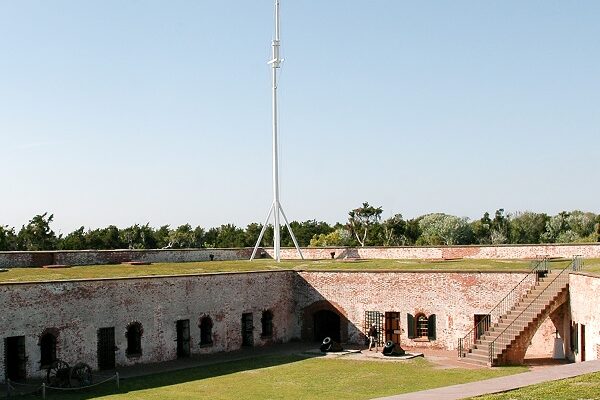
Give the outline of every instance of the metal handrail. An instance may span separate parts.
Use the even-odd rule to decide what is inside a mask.
[[[502,316],[513,307],[516,302],[521,299],[521,286],[525,281],[529,279],[532,274],[535,274],[536,284],[540,275],[537,273],[543,271],[548,272],[548,258],[545,256],[540,259],[532,262],[534,266],[522,280],[501,300],[487,313],[483,319],[462,338],[459,338],[458,349],[458,354],[459,358],[465,357],[467,352],[471,350],[475,342],[475,332],[482,330],[487,331],[492,324],[492,317],[499,319]],[[517,288],[519,293],[517,298]]]
[[[563,275],[567,270],[579,271],[583,266],[583,261],[580,256],[574,256],[570,264],[566,267],[549,283],[547,287],[538,294],[512,321],[488,346],[489,354],[489,362],[492,366],[495,357],[496,341],[503,345],[511,343],[514,338],[515,329],[513,326],[518,319],[527,311],[530,311],[530,307],[537,303],[538,299],[557,283],[563,284],[568,281],[569,274]],[[511,339],[507,341],[504,336],[508,335],[509,330]],[[568,278],[559,280],[559,278],[564,278],[565,275]],[[521,328],[517,328],[520,330],[516,333],[520,333]]]

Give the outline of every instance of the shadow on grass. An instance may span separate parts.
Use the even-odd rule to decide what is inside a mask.
[[[79,400],[92,399],[97,397],[121,394],[173,385],[232,374],[240,372],[283,365],[300,361],[317,356],[295,354],[297,355],[279,355],[261,356],[254,358],[195,367],[174,371],[166,372],[120,380],[120,388],[116,387],[115,381],[110,381],[96,387],[84,388],[74,391],[67,391],[47,389],[46,398],[51,399]],[[41,393],[36,395],[14,396],[9,397],[21,400],[41,399]],[[4,392],[1,396],[7,396]]]

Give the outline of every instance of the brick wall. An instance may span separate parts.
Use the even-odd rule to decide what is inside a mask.
[[[429,247],[386,247],[330,248],[302,248],[303,256],[307,259],[324,259],[331,258],[331,252],[335,252],[335,258],[393,259],[450,259],[459,258],[482,259],[531,259],[541,256],[570,258],[577,254],[587,258],[600,258],[600,243],[594,244],[556,244],[522,245],[476,246],[451,246]],[[281,250],[281,258],[286,259],[295,259],[300,258],[295,248],[286,248]],[[264,249],[269,255],[273,257],[273,249]]]
[[[160,262],[179,262],[208,261],[212,253],[215,260],[230,260],[249,259],[253,249],[244,248],[240,249],[192,249],[128,250],[94,250],[72,251],[26,252],[0,252],[0,268],[40,266],[54,264],[73,265],[116,264],[127,261]]]
[[[156,277],[29,283],[0,283],[0,304],[4,305],[0,318],[0,338],[25,335],[26,343],[28,376],[39,376],[40,335],[48,329],[58,332],[58,357],[72,364],[80,360],[96,367],[97,329],[103,327],[115,327],[118,365],[166,361],[176,357],[176,320],[190,319],[191,333],[191,354],[198,354],[235,350],[241,346],[241,314],[253,312],[254,344],[260,346],[273,342],[286,342],[296,338],[311,340],[312,315],[321,310],[333,310],[341,316],[341,340],[355,344],[364,343],[364,311],[400,312],[403,345],[456,349],[458,338],[463,336],[473,327],[475,314],[485,314],[495,305],[526,275],[518,272],[389,271],[385,272],[278,271],[165,277]],[[596,349],[600,347],[600,319],[598,315],[600,278],[583,274],[572,274],[570,283],[571,293],[570,311],[563,317],[586,325],[587,359],[597,358]],[[436,339],[432,341],[414,341],[407,338],[407,314],[436,314]],[[127,325],[134,321],[141,323],[143,328],[142,356],[129,359],[124,352],[127,346],[125,334]],[[206,314],[213,320],[213,346],[199,347],[199,321]],[[271,338],[261,337],[261,313],[268,309],[273,311],[274,331]],[[550,331],[549,327],[539,334],[547,340]],[[4,361],[0,359],[0,376],[4,375]],[[4,354],[4,341],[0,340],[0,354]]]
[[[340,259],[354,258],[373,259],[449,259],[460,258],[483,259],[531,259],[541,256],[569,258],[578,254],[586,258],[600,258],[600,243],[596,244],[507,245],[497,246],[453,246],[431,247],[390,247],[338,248],[302,248],[305,259],[331,259],[331,252],[335,252],[335,258]],[[26,252],[0,252],[0,268],[39,266],[53,264],[80,265],[119,263],[125,261],[168,262],[208,261],[210,253],[214,255],[216,260],[228,260],[249,259],[252,252],[251,247],[241,249],[197,249],[133,250],[105,250]],[[283,248],[281,253],[282,259],[300,259],[295,248]],[[263,249],[269,257],[273,257],[273,248]]]
[[[303,310],[316,303],[330,304],[348,320],[347,342],[358,344],[364,342],[364,311],[399,312],[401,325],[404,330],[401,343],[418,346],[428,346],[449,349],[456,349],[457,339],[465,335],[474,325],[474,314],[485,314],[499,302],[526,274],[521,273],[469,272],[303,272],[298,273],[296,285],[296,315],[301,319],[303,315]],[[407,314],[415,315],[420,312],[428,316],[435,313],[437,339],[430,342],[426,341],[418,342],[408,339]],[[298,326],[296,335],[301,335],[303,326]],[[311,321],[301,321],[300,325],[306,323]]]
[[[176,320],[190,319],[191,354],[236,350],[241,346],[241,313],[253,312],[254,344],[259,346],[272,342],[286,342],[291,339],[294,331],[292,292],[293,273],[288,271],[158,278],[139,278],[24,284],[0,284],[0,302],[3,306],[0,315],[0,337],[25,336],[27,357],[27,376],[38,376],[43,372],[39,370],[40,350],[39,341],[44,329],[53,328],[58,332],[58,357],[72,365],[79,361],[88,363],[96,369],[97,329],[103,327],[115,327],[117,365],[163,361],[176,358]],[[127,342],[125,335],[127,325],[133,321],[141,322],[143,329],[141,358],[128,358],[125,353]],[[199,321],[203,315],[211,316],[213,324],[213,347],[200,347]],[[261,322],[262,310],[272,310],[274,331],[271,338],[261,338]],[[4,377],[4,358],[0,362],[0,377]],[[4,354],[4,341],[0,339],[0,354]]]
[[[584,273],[571,273],[569,283],[571,320],[579,325],[578,335],[580,348],[581,346],[581,324],[585,325],[585,355],[586,360],[600,359],[597,350],[600,346],[600,276],[587,275]],[[575,361],[581,361],[581,351],[571,356]]]

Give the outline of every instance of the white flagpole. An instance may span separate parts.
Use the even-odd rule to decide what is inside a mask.
[[[303,259],[302,253],[294,235],[281,206],[279,194],[279,171],[278,148],[278,119],[277,96],[277,71],[280,67],[282,60],[280,57],[280,21],[279,0],[275,0],[275,35],[272,41],[272,58],[269,62],[272,68],[272,125],[273,145],[272,149],[273,155],[273,202],[271,208],[274,219],[274,257],[277,262],[281,260],[280,241],[280,215],[283,214],[286,221],[286,225],[296,248],[301,258]],[[260,243],[267,223],[270,218],[271,213],[270,211],[266,222],[257,241],[250,259],[253,260]]]

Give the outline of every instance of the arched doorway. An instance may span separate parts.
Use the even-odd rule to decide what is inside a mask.
[[[321,342],[326,337],[331,337],[331,339],[339,343],[340,341],[340,315],[330,310],[321,310],[313,313],[314,329],[314,341]]]

